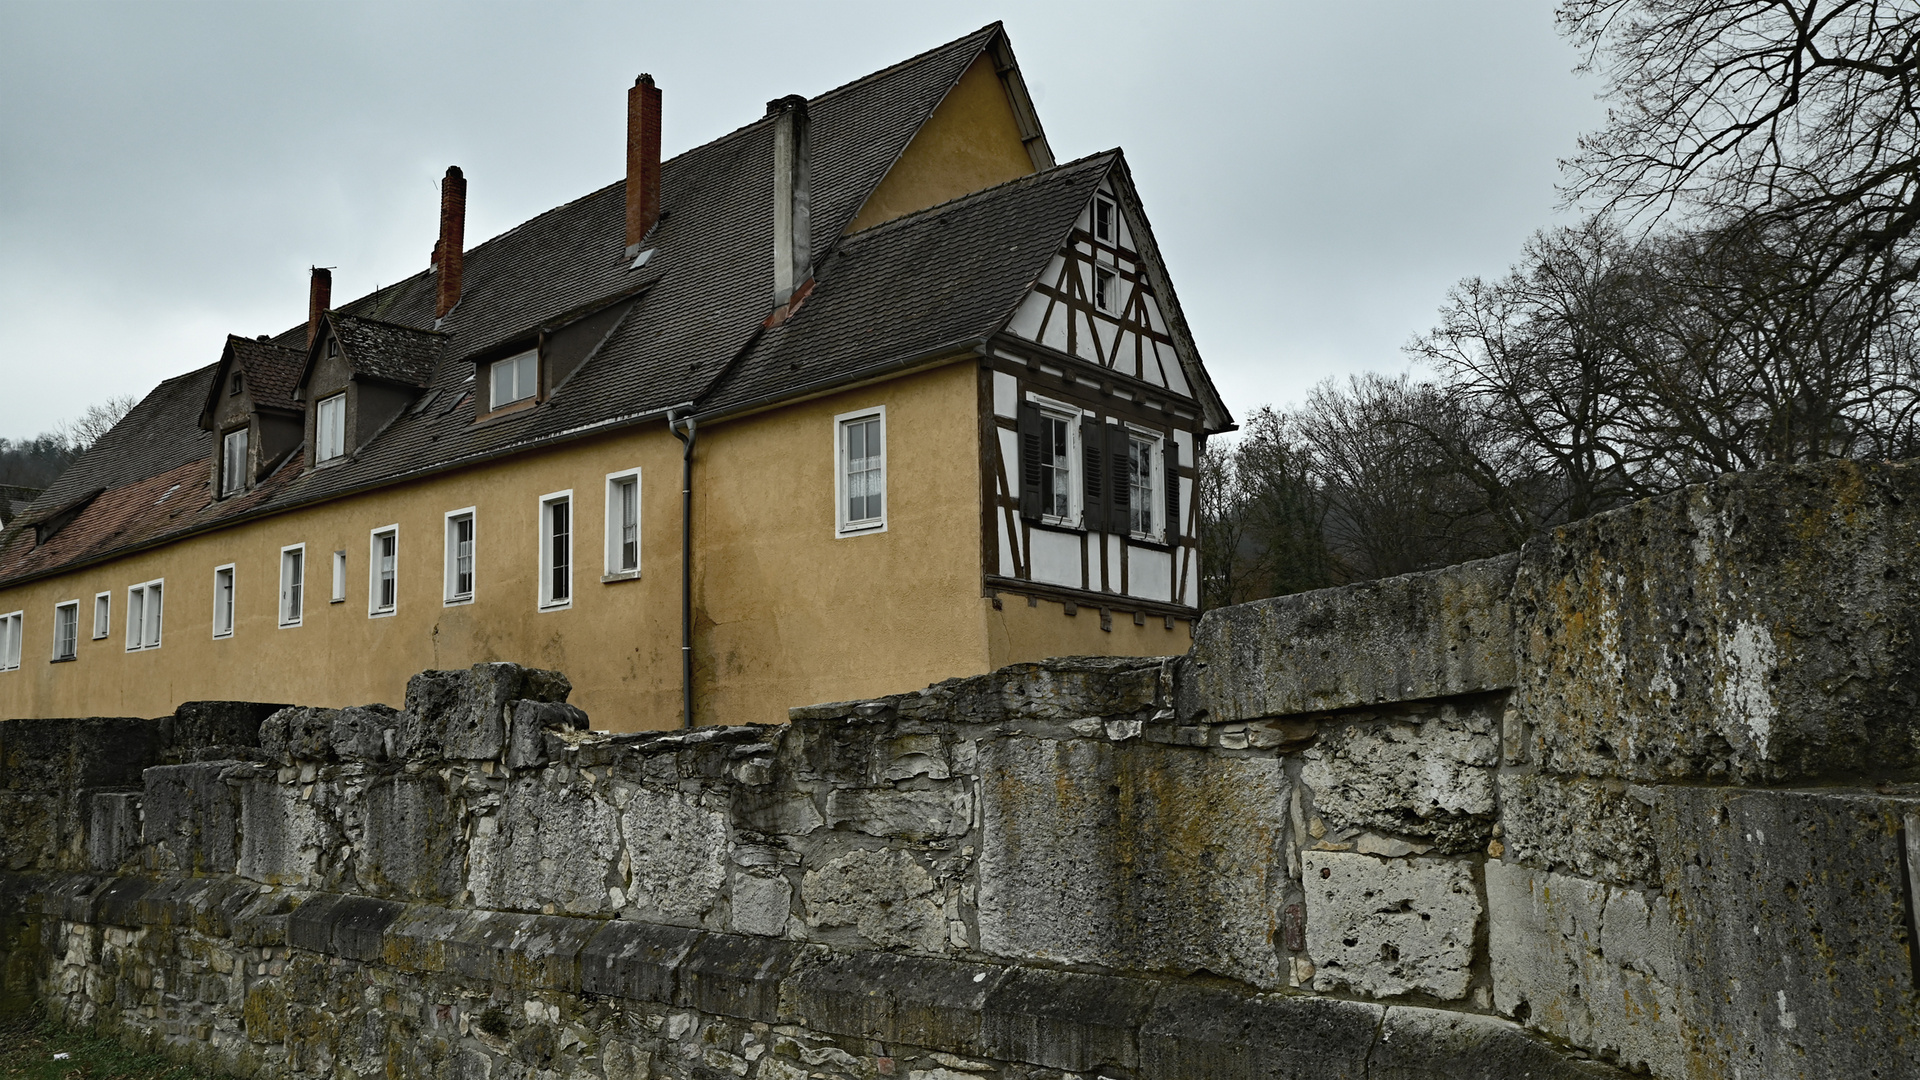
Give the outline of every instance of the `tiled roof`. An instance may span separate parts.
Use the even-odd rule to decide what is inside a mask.
[[[230,335],[227,343],[243,374],[248,394],[256,406],[283,409],[298,409],[302,406],[292,396],[305,359],[301,351],[267,341]]]
[[[214,372],[211,367],[165,382],[31,506],[23,518],[51,517],[94,491],[104,492],[39,550],[18,526],[0,536],[0,583],[264,512],[300,505],[651,416],[690,402],[710,416],[828,380],[851,378],[953,342],[979,340],[1000,326],[1051,255],[1116,154],[1099,155],[839,239],[872,190],[961,75],[1000,33],[999,24],[809,100],[816,288],[796,316],[779,327],[762,330],[772,304],[772,121],[766,117],[663,163],[661,220],[643,244],[653,252],[639,271],[625,254],[624,181],[540,215],[465,252],[461,301],[435,326],[433,275],[428,271],[344,305],[329,315],[356,370],[424,390],[414,405],[342,463],[308,471],[299,453],[246,495],[214,502],[207,488],[214,443],[196,421]],[[634,296],[639,299],[557,393],[534,409],[476,426],[470,405],[473,365],[610,299]],[[305,360],[305,323],[263,345],[244,338],[229,339],[238,356],[271,366],[290,350]]]
[[[331,311],[327,318],[341,344],[343,355],[355,373],[409,386],[422,387],[430,385],[442,354],[446,348],[451,335],[441,331],[422,329]]]

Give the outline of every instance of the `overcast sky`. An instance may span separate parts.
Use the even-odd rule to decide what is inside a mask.
[[[0,436],[30,436],[113,394],[144,394],[158,381],[216,360],[225,334],[277,332],[304,320],[308,267],[334,266],[337,301],[424,269],[437,229],[437,178],[453,163],[469,177],[469,246],[623,175],[625,91],[639,71],[652,72],[664,91],[664,151],[670,156],[757,118],[770,98],[817,93],[1003,18],[1058,160],[1117,146],[1124,147],[1203,356],[1234,413],[1294,400],[1329,375],[1407,368],[1401,345],[1431,324],[1448,287],[1463,276],[1503,273],[1531,231],[1557,223],[1556,161],[1603,118],[1593,77],[1574,75],[1575,52],[1555,34],[1546,0],[1099,4],[721,3],[0,3],[0,419]]]

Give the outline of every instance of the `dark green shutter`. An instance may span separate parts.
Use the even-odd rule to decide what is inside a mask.
[[[1128,430],[1122,425],[1106,425],[1106,438],[1109,459],[1112,463],[1111,497],[1106,530],[1123,537],[1131,532],[1131,510],[1130,438]]]
[[[1044,428],[1041,414],[1037,406],[1031,403],[1021,403],[1018,408],[1019,462],[1020,489],[1019,494],[1019,514],[1029,520],[1039,520],[1041,513],[1041,486]]]
[[[1175,544],[1180,536],[1181,519],[1180,477],[1178,470],[1180,456],[1177,442],[1171,435],[1164,441],[1166,525],[1164,532],[1165,543]]]
[[[1084,500],[1083,527],[1091,532],[1104,529],[1110,504],[1112,484],[1107,456],[1100,425],[1083,418],[1081,422],[1084,468]]]

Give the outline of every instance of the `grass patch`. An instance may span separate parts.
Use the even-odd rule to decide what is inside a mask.
[[[30,1014],[0,1018],[0,1080],[227,1080],[219,1074],[213,1074],[148,1053],[129,1049],[112,1039],[89,1032],[68,1029],[41,1016]]]

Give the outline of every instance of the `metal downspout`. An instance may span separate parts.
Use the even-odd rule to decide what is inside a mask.
[[[683,729],[691,729],[694,725],[692,619],[691,606],[691,527],[693,458],[697,424],[690,413],[683,421],[670,411],[668,418],[670,430],[683,444],[681,577],[681,605]]]

